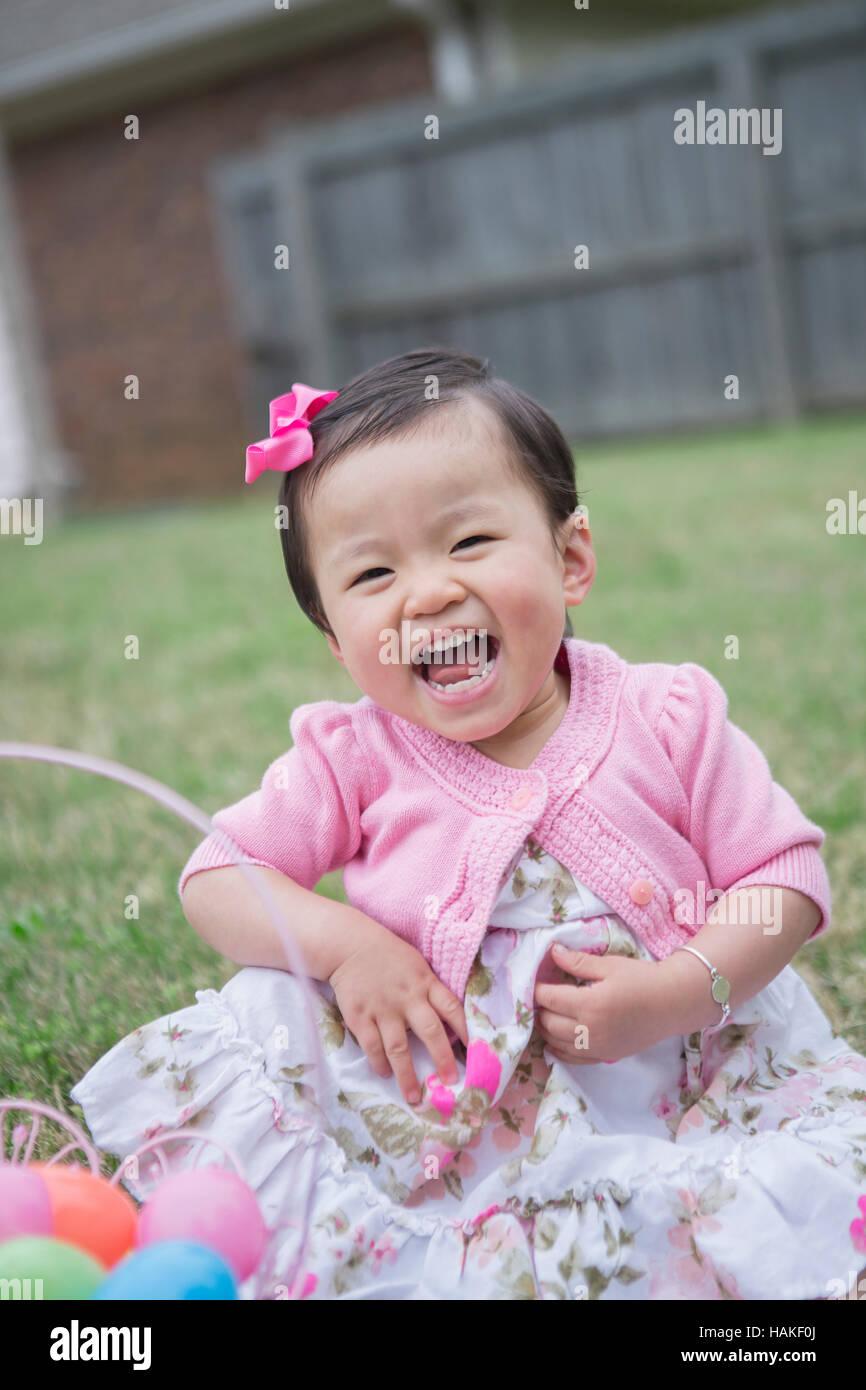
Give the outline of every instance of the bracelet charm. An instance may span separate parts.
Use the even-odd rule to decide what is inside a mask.
[[[724,1024],[730,1013],[729,999],[731,991],[730,982],[696,948],[686,945],[674,948],[678,950],[686,950],[696,956],[709,969],[712,981],[711,992],[714,1001],[720,1004],[722,1009],[722,1016],[716,1024],[707,1026],[701,1032],[713,1031]]]
[[[712,986],[712,995],[715,1000],[721,1004],[725,1004],[730,996],[730,982],[716,971]]]

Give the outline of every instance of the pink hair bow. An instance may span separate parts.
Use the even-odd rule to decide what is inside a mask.
[[[314,416],[339,394],[337,390],[323,392],[296,381],[291,391],[270,401],[270,437],[249,445],[246,450],[245,483],[251,483],[265,470],[289,471],[308,461],[314,453],[313,439],[308,427]]]

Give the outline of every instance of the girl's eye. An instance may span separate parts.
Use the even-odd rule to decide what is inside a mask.
[[[370,577],[380,574],[384,574],[389,572],[385,567],[376,567],[364,572],[353,581],[353,586]]]
[[[459,545],[464,545],[474,541],[485,541],[490,539],[490,537],[481,535],[477,536],[473,536],[465,539],[457,544]]]
[[[352,583],[351,587],[365,580],[380,574],[385,574],[391,572],[384,567],[376,567],[368,570],[359,575]],[[464,545],[479,541],[483,542],[491,539],[490,537],[480,535],[467,538],[458,543],[454,548]]]

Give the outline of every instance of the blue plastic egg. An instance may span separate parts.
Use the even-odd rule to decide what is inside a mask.
[[[111,1301],[116,1300],[134,1301],[237,1300],[237,1286],[232,1270],[222,1257],[212,1250],[191,1241],[169,1240],[154,1243],[132,1252],[116,1265],[93,1296],[95,1300]]]

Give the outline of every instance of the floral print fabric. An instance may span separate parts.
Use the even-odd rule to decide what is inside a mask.
[[[82,1107],[95,1142],[107,1152],[125,1154],[161,1131],[193,1124],[229,1145],[240,1158],[268,1222],[275,1224],[301,1174],[314,1184],[311,1229],[298,1293],[309,1298],[462,1299],[803,1299],[842,1295],[866,1263],[866,1061],[839,1037],[791,965],[712,1033],[676,1036],[614,1064],[565,1064],[549,1056],[533,1024],[535,979],[565,980],[548,955],[556,940],[581,951],[653,957],[623,921],[530,838],[512,859],[470,978],[465,1001],[470,1042],[454,1044],[461,1081],[444,1086],[419,1040],[409,1037],[417,1075],[424,1083],[421,1105],[407,1105],[394,1078],[378,1078],[339,1015],[330,986],[314,983],[318,1031],[326,1064],[323,1077],[305,1051],[303,994],[289,973],[247,966],[220,991],[197,991],[197,1004],[137,1029],[97,1062],[70,1094]],[[158,1175],[148,1171],[125,1184],[140,1201],[150,1194]],[[170,1171],[189,1164],[185,1144],[169,1154]],[[281,1246],[274,1240],[277,1279]],[[253,1280],[240,1293],[252,1298]]]

